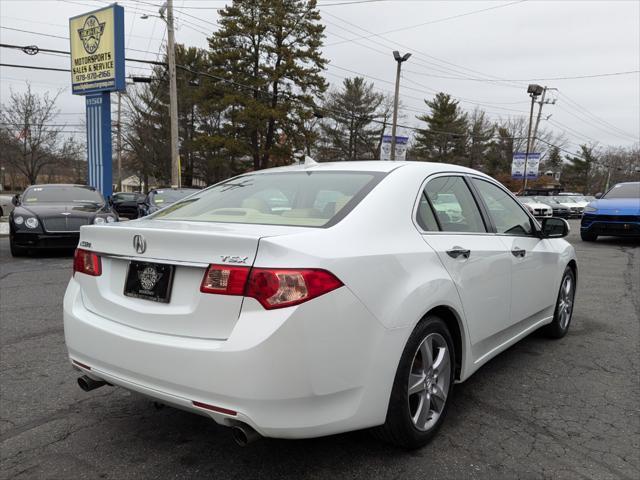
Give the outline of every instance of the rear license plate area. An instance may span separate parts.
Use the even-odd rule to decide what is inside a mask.
[[[162,264],[146,262],[131,261],[128,266],[124,289],[124,295],[131,297],[138,298],[161,303],[169,303],[171,295],[172,285],[175,268],[175,265]]]

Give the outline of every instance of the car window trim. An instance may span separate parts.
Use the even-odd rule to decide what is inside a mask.
[[[478,204],[478,200],[474,194],[474,190],[470,189],[471,196],[476,204],[486,230],[485,232],[460,232],[444,231],[442,230],[432,205],[427,196],[427,200],[428,200],[440,229],[439,231],[425,230],[418,223],[417,218],[418,210],[421,196],[425,193],[426,186],[428,182],[434,179],[445,176],[451,177],[453,176],[462,177],[463,181],[467,182],[466,179],[470,174],[463,172],[449,171],[451,172],[438,172],[428,175],[423,181],[415,200],[412,215],[412,222],[421,235],[429,234],[442,235],[484,235],[482,236],[496,235],[495,231],[489,231],[487,221],[484,217],[482,209]]]
[[[427,204],[427,208],[429,208],[433,216],[437,226],[438,231],[443,231],[442,228],[440,221],[437,215],[434,207],[430,199],[426,193],[426,192],[423,188],[422,193],[422,197],[423,195]],[[418,203],[418,209],[420,208]],[[430,230],[425,230],[428,231],[432,231]],[[426,189],[426,185],[425,183],[425,187]]]
[[[482,204],[488,219],[491,224],[494,233],[499,236],[535,238],[539,238],[540,227],[537,221],[527,209],[518,201],[516,196],[510,191],[491,179],[492,180],[474,175],[469,175],[469,181],[471,184],[473,190]],[[489,210],[480,192],[474,183],[475,180],[484,181],[493,185],[507,194],[525,214],[529,219],[532,229],[532,233],[528,234],[499,233],[489,213]]]

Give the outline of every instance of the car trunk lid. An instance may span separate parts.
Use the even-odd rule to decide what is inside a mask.
[[[101,256],[102,274],[96,277],[78,273],[74,276],[80,284],[85,307],[92,312],[119,323],[150,332],[201,338],[227,339],[239,316],[243,297],[200,293],[200,285],[209,264],[221,264],[251,266],[255,258],[260,238],[295,233],[305,229],[301,227],[267,226],[155,220],[142,220],[118,224],[85,227],[81,228],[80,247],[97,253]],[[137,270],[130,275],[138,276],[147,266],[151,268],[152,279],[172,274],[166,303],[125,295],[125,287],[130,269]],[[136,262],[140,262],[143,268],[138,268]],[[144,248],[140,247],[140,239],[144,244]]]

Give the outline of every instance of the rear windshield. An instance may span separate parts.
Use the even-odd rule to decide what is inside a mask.
[[[640,181],[639,183],[635,183],[617,184],[610,190],[605,194],[603,198],[609,199],[622,198],[640,198]]]
[[[209,188],[152,216],[157,219],[201,221],[233,223],[281,225],[313,227],[323,227],[335,223],[345,216],[380,180],[385,174],[377,172],[293,172],[250,174],[234,178]]]
[[[150,192],[149,196],[151,203],[158,206],[162,206],[171,204],[197,191],[198,190],[184,189],[179,190],[167,189],[157,190]]]
[[[118,193],[114,194],[112,198],[114,202],[130,202],[137,201],[137,199],[141,197],[141,194],[137,193],[126,193],[122,192],[124,193]]]
[[[90,187],[74,186],[35,186],[27,189],[24,193],[21,201],[26,204],[49,203],[91,203],[100,204],[104,203],[102,195],[94,189]]]

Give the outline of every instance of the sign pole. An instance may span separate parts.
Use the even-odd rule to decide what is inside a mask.
[[[102,92],[86,96],[86,112],[88,169],[88,184],[101,191],[104,197],[112,196],[112,156],[110,92]]]

